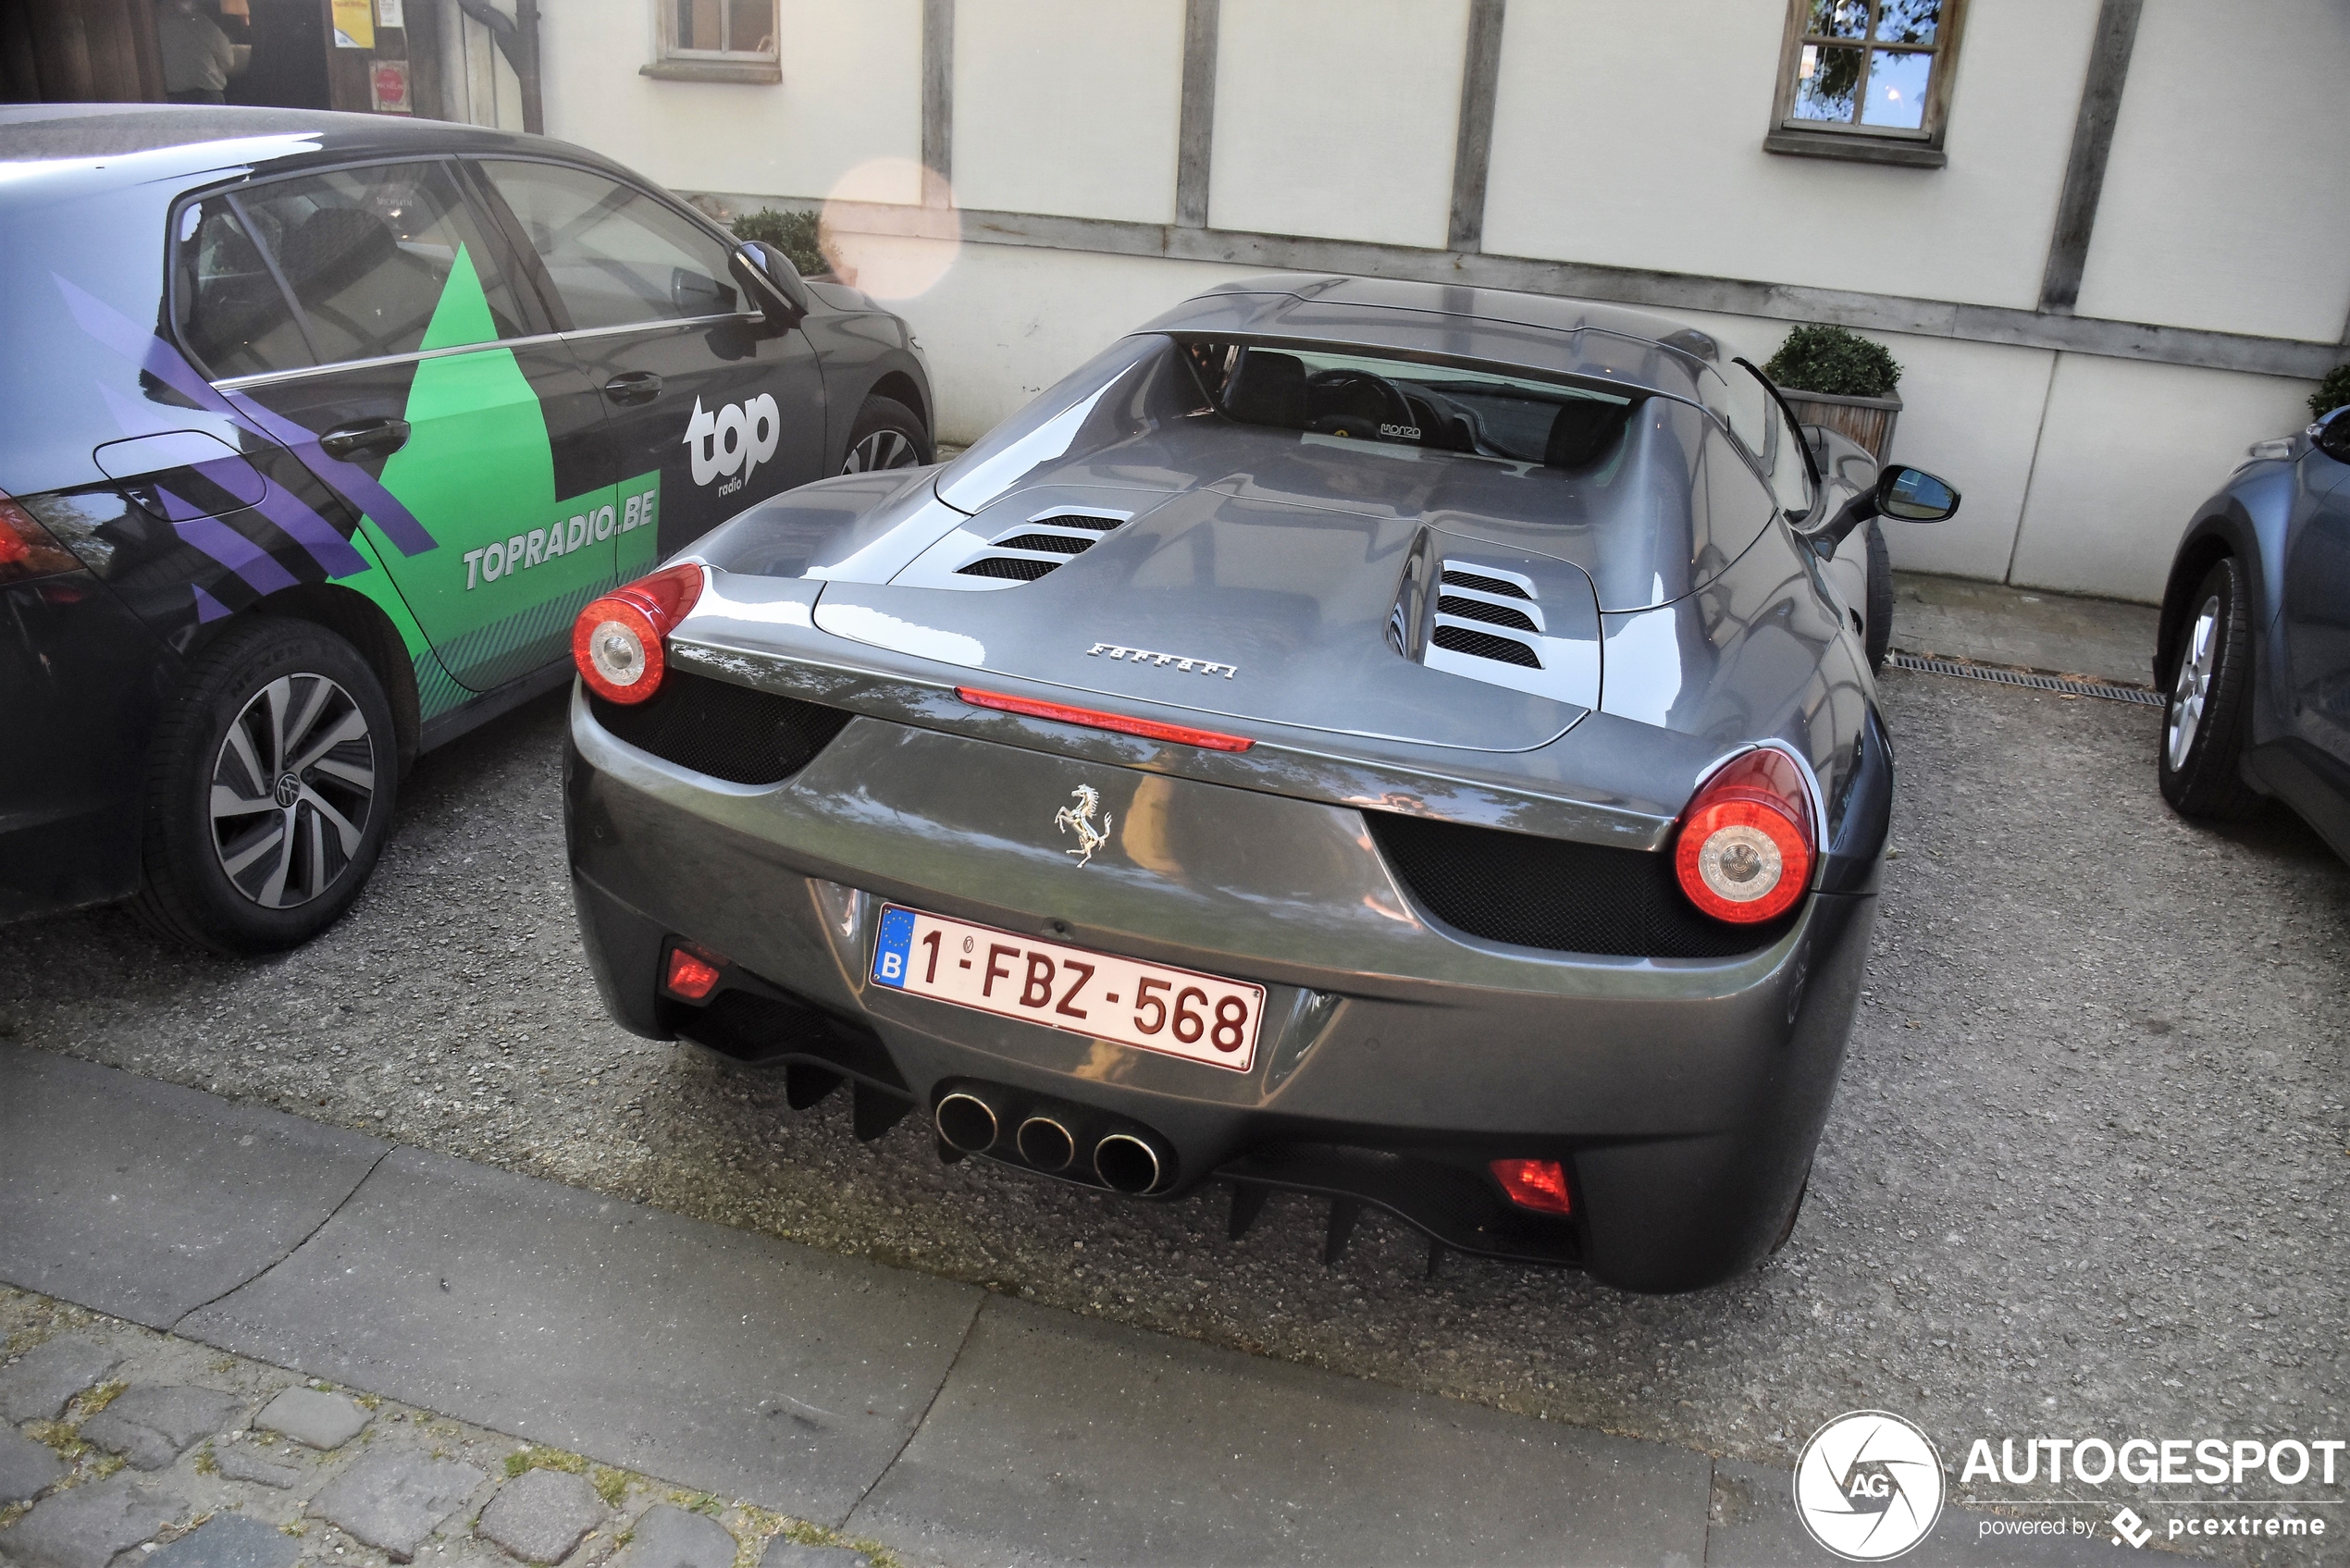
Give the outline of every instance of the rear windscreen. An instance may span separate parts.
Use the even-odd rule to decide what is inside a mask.
[[[1242,423],[1334,438],[1402,446],[1563,468],[1586,467],[1609,452],[1626,422],[1631,398],[1478,369],[1325,349],[1194,340],[1182,344],[1208,395],[1226,416]]]

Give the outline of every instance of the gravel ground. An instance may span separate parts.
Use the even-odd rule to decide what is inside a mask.
[[[298,954],[235,963],[164,947],[115,909],[0,932],[0,1031],[29,1043],[779,1236],[972,1280],[1081,1312],[1528,1413],[1767,1463],[1787,1463],[1824,1416],[1863,1404],[1896,1409],[1935,1434],[1953,1472],[1975,1436],[2344,1436],[2350,1270],[2338,1240],[2350,1183],[2350,870],[2284,814],[2222,833],[2183,824],[2153,791],[2156,710],[1890,671],[1884,694],[1900,748],[1900,797],[1868,994],[1802,1218],[1787,1249],[1747,1279],[1686,1298],[1626,1297],[1573,1275],[1450,1261],[1438,1281],[1422,1280],[1423,1246],[1398,1225],[1369,1216],[1341,1267],[1319,1265],[1320,1209],[1280,1197],[1243,1243],[1225,1243],[1220,1194],[1153,1206],[1093,1196],[973,1162],[943,1168],[912,1121],[870,1149],[853,1141],[844,1095],[803,1115],[785,1110],[779,1080],[625,1035],[604,1020],[579,956],[564,875],[558,796],[560,697],[425,759],[404,789],[399,826],[371,889],[342,925]]]

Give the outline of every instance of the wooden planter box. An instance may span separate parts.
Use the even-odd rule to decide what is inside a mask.
[[[1800,424],[1826,426],[1870,451],[1881,464],[1888,458],[1898,416],[1904,404],[1898,394],[1885,398],[1844,397],[1787,389],[1781,389]]]

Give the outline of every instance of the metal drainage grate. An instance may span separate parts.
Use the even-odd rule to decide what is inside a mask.
[[[2139,706],[2164,707],[2167,699],[2161,693],[2143,688],[2072,680],[2052,675],[1928,658],[1895,651],[1888,655],[1888,663],[1906,670],[1967,678],[2072,695],[2098,698]]]

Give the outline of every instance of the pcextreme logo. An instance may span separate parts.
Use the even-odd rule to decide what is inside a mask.
[[[715,414],[706,412],[697,397],[684,439],[691,451],[692,475],[696,486],[706,486],[723,475],[731,477],[716,491],[721,497],[742,489],[758,465],[772,459],[780,438],[780,414],[775,397],[762,393],[741,403],[726,403]]]
[[[1848,1561],[1872,1562],[1896,1558],[1919,1543],[1933,1528],[1945,1501],[1945,1474],[1936,1450],[1920,1428],[1903,1418],[1882,1411],[1856,1411],[1834,1418],[1813,1434],[1799,1458],[1794,1479],[1795,1503],[1805,1528],[1825,1549]]]

